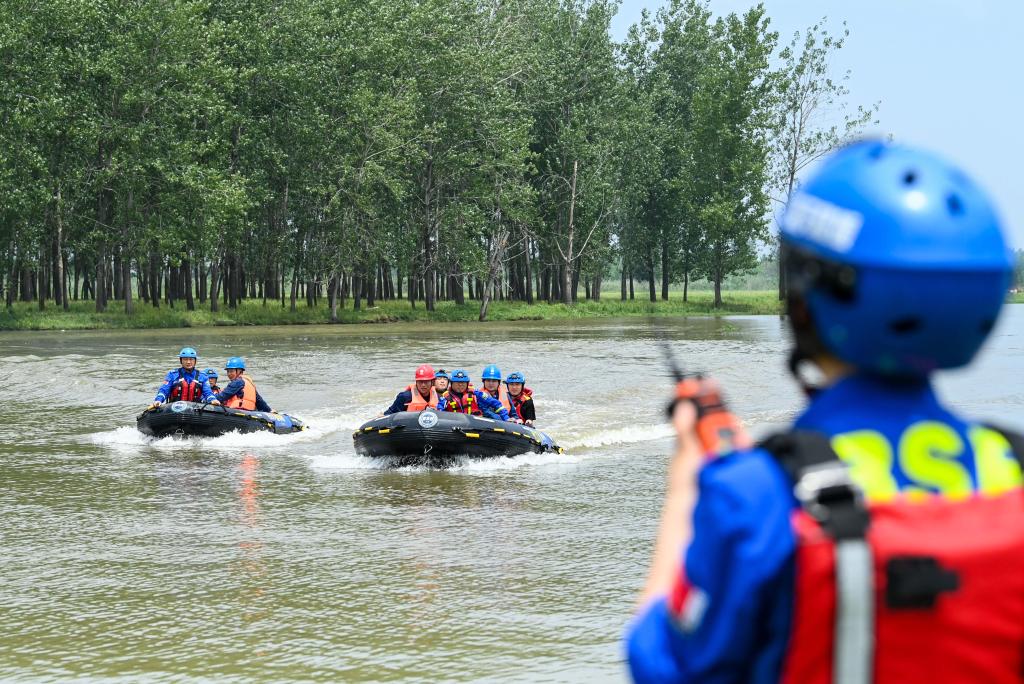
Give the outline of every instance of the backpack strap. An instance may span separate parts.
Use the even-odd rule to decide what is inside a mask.
[[[764,441],[760,446],[773,455],[793,483],[793,492],[803,509],[813,517],[834,540],[864,539],[870,522],[862,491],[850,478],[848,465],[841,461],[824,434],[807,431],[794,431],[775,435]]]
[[[793,483],[793,492],[803,509],[835,540],[836,598],[833,663],[833,684],[870,684],[872,676],[874,655],[874,614],[875,596],[873,555],[866,538],[870,520],[863,494],[850,477],[848,466],[838,458],[827,437],[819,432],[794,431],[773,436],[760,445],[773,455]]]

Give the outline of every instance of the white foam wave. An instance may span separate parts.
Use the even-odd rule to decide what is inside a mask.
[[[600,431],[595,433],[580,435],[575,438],[571,437],[559,443],[565,449],[595,448],[618,444],[626,444],[650,441],[672,437],[673,431],[669,424],[657,424],[655,425],[640,425]]]
[[[544,454],[529,453],[511,457],[476,458],[464,457],[455,457],[444,469],[451,472],[484,473],[508,471],[530,466],[547,466],[555,464],[575,464],[581,461],[581,457],[565,453],[561,454],[548,453]],[[392,461],[386,457],[374,458],[350,454],[340,454],[316,456],[310,459],[310,467],[320,470],[392,470],[396,472],[418,472],[434,469],[425,465],[411,465],[394,468]]]
[[[88,438],[91,443],[119,451],[135,451],[144,447],[175,451],[195,449],[216,450],[261,449],[283,449],[293,445],[318,441],[338,432],[357,428],[362,422],[362,418],[354,415],[335,413],[329,409],[323,409],[309,414],[306,430],[281,436],[264,430],[248,433],[231,432],[218,437],[154,438],[143,434],[133,427],[124,426],[108,431],[90,434]]]

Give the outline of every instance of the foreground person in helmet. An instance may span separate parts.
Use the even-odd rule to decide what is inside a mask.
[[[225,367],[229,382],[224,389],[215,395],[212,404],[217,405],[222,404],[227,407],[268,412],[272,412],[271,408],[260,395],[251,379],[245,375],[245,365],[243,359],[239,357],[231,357]]]
[[[382,415],[388,415],[405,411],[421,411],[427,408],[437,408],[439,399],[438,394],[434,387],[435,375],[433,368],[427,364],[423,364],[416,369],[414,376],[414,383],[398,394],[392,404]]]
[[[838,151],[794,197],[783,220],[782,235],[790,288],[788,310],[795,341],[791,365],[798,380],[810,364],[826,379],[813,388],[801,380],[811,400],[791,432],[771,438],[758,447],[706,461],[695,430],[696,412],[692,403],[677,404],[673,421],[678,435],[657,543],[640,611],[626,638],[631,674],[639,682],[700,682],[910,684],[1021,682],[1024,669],[1024,510],[1018,437],[953,414],[938,400],[929,380],[933,371],[967,365],[990,332],[1004,300],[1012,262],[994,210],[985,194],[958,169],[924,151],[866,141]]]
[[[533,397],[533,390],[525,387],[525,379],[522,373],[513,371],[506,379],[505,384],[507,388],[508,399],[511,404],[515,414],[521,422],[529,426],[534,426],[536,419],[536,412]]]
[[[455,370],[451,376],[451,383],[448,391],[442,395],[438,404],[439,411],[459,412],[498,420],[509,421],[510,417],[508,412],[499,401],[485,392],[473,389],[469,382],[469,377],[465,370]]]
[[[151,405],[153,408],[167,402],[184,401],[200,402],[212,400],[213,394],[205,374],[196,370],[197,354],[195,348],[185,347],[179,353],[180,368],[168,372]]]

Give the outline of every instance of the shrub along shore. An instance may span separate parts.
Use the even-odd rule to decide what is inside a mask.
[[[240,303],[237,308],[210,312],[208,305],[196,304],[196,310],[187,311],[182,301],[176,308],[139,306],[131,316],[114,307],[98,314],[92,301],[72,302],[68,312],[50,302],[41,312],[36,303],[15,302],[11,309],[0,310],[0,330],[138,329],[221,326],[330,324],[330,310],[324,301],[310,308],[301,303],[294,312],[274,301],[265,304],[249,300]],[[651,302],[646,299],[622,300],[610,297],[597,301],[582,300],[574,305],[494,301],[488,305],[487,321],[548,320],[641,316],[777,315],[783,311],[775,291],[734,291],[723,293],[723,306],[715,309],[712,292],[691,292],[686,303],[680,293],[672,292],[668,301]],[[351,308],[339,309],[337,323],[446,322],[476,322],[479,317],[479,301],[462,305],[444,301],[437,303],[435,311],[427,311],[420,302],[413,309],[407,301],[389,301],[356,311]]]

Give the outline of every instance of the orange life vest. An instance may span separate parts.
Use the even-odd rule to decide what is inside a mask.
[[[499,384],[498,392],[498,396],[493,398],[498,399],[506,411],[511,415],[513,411],[512,404],[506,386],[503,384]],[[485,389],[482,390],[491,397],[495,396]]]
[[[251,411],[256,409],[256,387],[248,377],[243,374],[237,377],[244,382],[242,396],[236,395],[232,397],[226,402],[226,406],[233,408],[238,408]]]
[[[436,408],[438,404],[439,398],[434,387],[431,387],[429,399],[424,399],[418,390],[414,385],[410,385],[405,389],[411,393],[411,400],[407,405],[405,410],[411,412],[422,411],[428,407],[432,408]]]
[[[442,395],[446,400],[445,410],[448,412],[456,412],[480,416],[482,412],[477,404],[475,393],[471,385],[469,385],[464,395],[457,395],[450,389]]]

